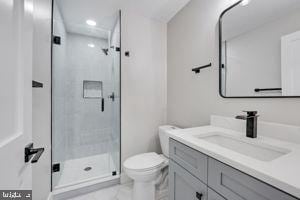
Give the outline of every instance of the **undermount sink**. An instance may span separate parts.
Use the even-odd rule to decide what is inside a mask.
[[[241,138],[232,136],[228,136],[222,133],[211,133],[204,136],[196,136],[197,138],[205,141],[222,147],[250,157],[258,160],[265,161],[271,161],[289,153],[291,152],[287,149],[283,149],[279,147],[256,143],[255,139]],[[254,140],[252,141],[249,140]]]

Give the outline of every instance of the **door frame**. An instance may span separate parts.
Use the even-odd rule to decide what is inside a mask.
[[[287,75],[289,70],[287,69],[291,66],[288,66],[287,54],[288,54],[286,50],[288,49],[288,47],[289,43],[293,40],[294,42],[295,40],[299,41],[300,36],[300,32],[299,30],[292,33],[290,33],[281,37],[281,73],[282,77],[281,78],[281,83],[283,91],[282,91],[284,96],[284,89],[288,89],[287,88],[283,86],[285,86],[291,82],[284,82],[284,80],[292,78],[288,76],[288,78],[282,75],[286,75]]]

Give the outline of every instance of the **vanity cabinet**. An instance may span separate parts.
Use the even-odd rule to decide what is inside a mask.
[[[296,199],[287,194],[282,192],[279,190],[254,178],[243,173],[218,161],[213,159],[209,158],[208,169],[209,167],[208,174],[208,185],[213,189],[221,194],[226,198],[232,200],[243,200],[247,199],[264,200],[294,200]]]
[[[263,182],[240,171],[222,163],[177,141],[170,139],[170,200],[183,200],[187,199],[191,200],[195,199],[196,200],[297,200],[297,199]]]
[[[195,177],[182,167],[172,161],[170,161],[169,173],[170,195],[170,200],[207,200],[207,186],[198,179]]]
[[[173,160],[192,174],[206,184],[207,182],[207,172],[208,160],[208,156],[205,155],[174,140],[173,139],[169,146],[169,154],[172,160]]]
[[[222,197],[222,196],[218,194],[214,191],[209,188],[208,189],[208,200],[226,200],[226,199]]]

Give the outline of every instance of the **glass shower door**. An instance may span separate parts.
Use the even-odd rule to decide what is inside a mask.
[[[106,180],[110,177],[116,177],[120,172],[120,16],[118,10],[109,17],[98,12],[94,5],[85,0],[54,0],[53,9],[53,39],[52,62],[52,175],[53,189],[74,185],[93,180]]]
[[[112,70],[111,74],[112,86],[112,93],[109,97],[112,104],[112,114],[111,118],[112,126],[112,152],[111,150],[113,162],[115,164],[115,168],[118,173],[120,173],[121,169],[120,159],[121,157],[120,153],[121,143],[120,139],[121,125],[120,117],[121,99],[121,95],[120,90],[121,92],[120,73],[121,68],[120,63],[120,38],[119,36],[116,40],[111,42],[115,45],[111,47],[113,49],[112,54],[113,59],[112,62]],[[115,34],[118,36],[120,35],[120,31],[119,29],[120,25],[120,21],[118,21],[116,25],[116,31],[119,31]]]

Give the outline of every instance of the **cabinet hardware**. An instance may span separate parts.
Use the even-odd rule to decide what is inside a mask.
[[[196,197],[198,200],[202,200],[203,194],[202,193],[196,192]]]

